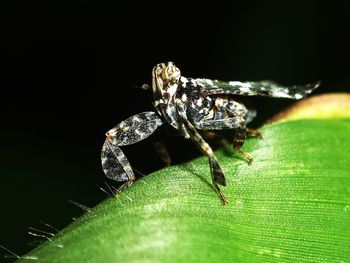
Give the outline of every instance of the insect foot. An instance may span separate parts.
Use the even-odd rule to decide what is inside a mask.
[[[259,130],[250,128],[246,128],[247,132],[248,137],[249,136],[262,138],[262,135]]]
[[[210,156],[209,159],[209,164],[212,177],[212,181],[215,188],[219,193],[223,204],[224,205],[228,204],[228,202],[224,194],[221,190],[218,185],[219,184],[223,186],[226,186],[226,179],[222,170],[215,156]]]
[[[253,159],[250,154],[249,154],[245,152],[239,148],[234,148],[236,152],[237,152],[247,160],[247,164],[250,165],[252,164],[253,160]]]

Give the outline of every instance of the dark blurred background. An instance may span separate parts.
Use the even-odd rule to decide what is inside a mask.
[[[1,205],[0,244],[20,254],[32,249],[32,245],[42,239],[32,237],[27,234],[29,226],[47,230],[40,220],[61,229],[83,212],[67,201],[71,200],[93,207],[107,196],[96,185],[103,186],[105,180],[100,164],[99,155],[105,132],[122,120],[134,114],[151,109],[151,93],[133,87],[151,82],[151,69],[157,63],[170,60],[176,62],[184,76],[213,78],[225,80],[257,80],[270,79],[286,84],[299,84],[322,80],[322,85],[316,93],[339,91],[348,91],[350,87],[349,63],[350,59],[349,22],[350,1],[227,1],[191,4],[178,2],[86,1],[54,1],[44,3],[7,1],[0,2],[1,25],[0,118],[0,195]],[[152,146],[155,140],[161,139],[168,148],[174,163],[183,162],[199,155],[194,145],[179,138],[170,137],[160,131],[144,142],[123,148],[133,166],[145,173],[160,169],[163,165]],[[257,125],[291,101],[260,99],[255,104],[260,113]],[[7,252],[0,251],[0,262]]]

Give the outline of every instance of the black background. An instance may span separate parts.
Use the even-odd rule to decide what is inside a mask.
[[[120,121],[134,114],[151,109],[151,95],[147,92],[132,87],[151,82],[151,68],[157,63],[170,60],[176,62],[184,76],[213,78],[225,80],[254,80],[271,79],[286,84],[307,83],[322,79],[322,85],[316,93],[347,91],[350,86],[349,63],[349,1],[253,1],[199,2],[191,5],[174,1],[167,2],[95,1],[55,1],[43,3],[7,1],[0,2],[1,25],[0,116],[0,192],[1,208],[0,243],[20,254],[33,248],[27,244],[41,240],[27,235],[28,226],[46,229],[40,224],[42,220],[58,228],[64,227],[82,212],[67,201],[72,200],[91,207],[106,197],[95,184],[103,185],[104,178],[100,167],[99,154],[104,138],[104,133]],[[161,168],[162,164],[152,147],[152,138],[136,145],[123,148],[132,164],[145,173]],[[175,163],[187,160],[198,155],[194,146],[182,140],[157,134],[168,146]],[[262,120],[268,118],[277,108],[287,105],[290,101],[260,100],[256,103]],[[1,251],[0,256],[7,253]]]

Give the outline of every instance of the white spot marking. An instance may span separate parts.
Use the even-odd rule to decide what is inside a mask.
[[[139,117],[135,116],[132,118],[132,121],[136,122],[140,122],[141,120]]]
[[[135,130],[135,133],[140,136],[141,136],[141,137],[145,134],[139,131],[140,130]]]
[[[209,83],[208,84],[213,86],[214,85],[212,80],[208,79],[206,79],[202,81]]]
[[[169,92],[170,97],[174,96],[175,92],[176,93],[178,85],[177,84],[173,84],[172,86],[171,84],[167,90],[168,94]]]
[[[186,85],[188,82],[187,78],[183,77],[181,77],[180,80],[182,83],[182,87],[186,87]]]
[[[229,81],[229,85],[234,86],[240,86],[246,88],[250,88],[252,87],[250,83],[245,83],[237,81]]]
[[[202,98],[201,98],[196,101],[196,105],[199,107],[201,107],[203,103],[202,102]]]
[[[193,80],[191,81],[193,86],[196,87],[198,86],[198,84],[196,80]]]
[[[244,87],[240,87],[239,89],[243,94],[245,92],[250,93],[251,92],[251,88],[243,86]]]
[[[222,98],[216,98],[215,102],[215,106],[218,108],[221,108],[223,106],[223,102],[224,103]]]
[[[304,97],[300,94],[295,94],[295,98],[299,100],[300,99]]]

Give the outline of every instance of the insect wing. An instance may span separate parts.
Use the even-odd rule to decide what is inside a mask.
[[[275,82],[269,81],[247,82],[232,81],[226,82],[217,80],[203,79],[196,79],[197,83],[203,86],[206,91],[208,95],[223,94],[235,95],[248,96],[261,96],[279,98],[300,99],[304,97],[315,89],[321,84],[319,82],[303,85],[285,86],[287,87],[282,86]]]

